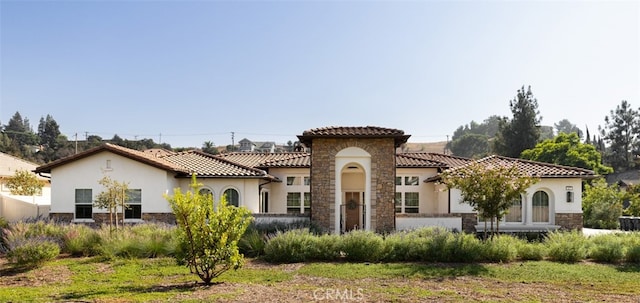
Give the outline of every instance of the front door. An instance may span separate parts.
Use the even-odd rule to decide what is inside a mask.
[[[345,209],[345,231],[349,231],[361,228],[361,210],[362,212],[361,193],[359,192],[345,192],[345,201],[344,205]]]

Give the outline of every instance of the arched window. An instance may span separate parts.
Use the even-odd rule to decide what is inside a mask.
[[[208,188],[202,188],[199,190],[199,194],[209,196],[214,202],[213,192]]]
[[[505,221],[508,222],[522,222],[522,198],[520,198],[515,200],[509,209],[509,213],[505,216]]]
[[[538,191],[533,195],[532,206],[532,221],[540,223],[541,222],[549,222],[549,197],[547,193],[543,191]]]
[[[238,207],[239,205],[239,195],[238,191],[232,188],[230,188],[224,191],[224,196],[226,197],[227,205],[230,205]]]

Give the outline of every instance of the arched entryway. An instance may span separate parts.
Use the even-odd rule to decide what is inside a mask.
[[[371,202],[370,198],[371,188],[371,155],[363,149],[356,147],[349,147],[342,150],[336,154],[335,167],[336,192],[335,195],[335,230],[343,232],[359,229],[370,230],[371,222]]]

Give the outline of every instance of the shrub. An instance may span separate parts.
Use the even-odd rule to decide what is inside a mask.
[[[283,232],[279,232],[274,236],[270,238],[266,245],[264,250],[265,254],[265,258],[267,261],[279,263],[289,263],[304,262],[310,260],[313,256],[317,255],[316,246],[317,238],[310,233],[308,229],[300,229]]]
[[[437,228],[430,231],[434,232],[429,235],[429,233],[422,233],[426,230],[418,231],[418,234],[422,236],[424,235],[426,240],[424,244],[425,245],[423,258],[425,261],[442,262],[449,262],[451,258],[449,242],[453,240],[453,234],[449,231],[445,229],[439,229]]]
[[[591,238],[592,245],[590,246],[589,256],[596,261],[601,262],[606,262],[613,263],[621,261],[625,255],[625,251],[622,238],[620,236],[613,234],[609,234],[605,235],[602,235]]]
[[[577,262],[586,258],[587,252],[587,241],[584,236],[576,231],[572,231],[570,232],[553,232],[548,234],[546,240],[544,242],[548,250],[548,256],[551,260],[563,262]]]
[[[63,239],[62,252],[71,254],[73,256],[93,256],[99,254],[102,241],[102,239],[96,230],[84,225],[70,225],[65,228]]]
[[[330,234],[323,234],[325,235],[316,236],[315,247],[310,256],[310,259],[320,261],[334,261],[338,259],[341,255],[342,238],[338,235]]]
[[[458,233],[452,235],[447,244],[448,257],[445,261],[454,262],[474,262],[480,260],[483,255],[483,243],[473,234]]]
[[[7,255],[8,261],[20,267],[25,267],[29,268],[38,267],[48,261],[55,259],[60,254],[60,248],[58,244],[51,240],[44,237],[32,237],[10,243],[10,249]]]
[[[518,253],[517,248],[521,241],[511,236],[507,235],[499,235],[501,236],[494,237],[485,241],[483,246],[484,252],[483,254],[484,260],[494,262],[510,262],[516,259]]]
[[[251,257],[256,257],[260,256],[264,254],[264,249],[266,245],[266,235],[261,233],[256,229],[248,229],[244,234],[238,243],[239,251],[246,256]]]
[[[517,253],[518,257],[522,260],[531,260],[536,261],[543,260],[547,253],[546,246],[539,242],[529,242],[521,241],[517,246]]]
[[[100,239],[99,254],[107,259],[111,259],[116,257],[131,258],[149,258],[175,256],[177,247],[176,238],[176,228],[163,224],[153,224],[149,223],[123,227],[116,231],[111,230],[108,226],[104,226],[96,232]]]
[[[381,236],[371,231],[355,230],[343,235],[341,246],[341,250],[345,255],[346,259],[350,261],[355,261],[374,262],[380,260],[383,255],[384,242]]]
[[[0,254],[5,253],[8,251],[7,244],[7,239],[6,239],[9,226],[8,222],[4,217],[0,217]]]

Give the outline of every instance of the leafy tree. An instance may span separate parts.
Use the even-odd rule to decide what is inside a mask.
[[[465,134],[461,137],[456,139],[455,141],[451,141],[449,148],[454,155],[463,157],[472,158],[476,158],[485,156],[489,153],[490,149],[489,139],[486,135],[480,134],[476,134],[468,133],[470,134]]]
[[[215,145],[212,141],[207,141],[203,143],[202,151],[206,153],[213,154],[218,154],[219,152]]]
[[[496,134],[501,117],[493,115],[486,119],[482,123],[478,123],[472,120],[469,124],[460,127],[455,131],[450,142],[448,142],[447,147],[454,155],[472,158],[477,158],[485,156],[490,152],[490,141]]]
[[[640,145],[640,121],[639,112],[631,108],[631,106],[625,99],[615,109],[610,111],[610,116],[605,117],[605,125],[604,129],[600,129],[601,134],[604,139],[609,145],[605,153],[605,162],[613,166],[616,171],[624,171],[634,166],[633,157],[633,147]]]
[[[613,172],[612,168],[602,164],[601,155],[593,145],[581,143],[577,133],[573,132],[569,134],[561,132],[555,138],[547,140],[537,144],[534,148],[525,150],[521,153],[521,158],[526,159],[554,164],[577,167],[594,170],[598,174],[607,174]]]
[[[455,188],[461,191],[462,200],[461,203],[467,203],[473,207],[478,213],[481,218],[484,218],[485,226],[488,219],[491,219],[491,236],[495,233],[499,233],[499,221],[507,214],[509,209],[517,199],[521,199],[521,195],[533,184],[538,181],[537,179],[527,176],[520,172],[515,165],[510,167],[499,165],[494,165],[475,163],[470,165],[461,167],[461,168],[445,172],[442,176],[442,181],[449,189]],[[495,218],[496,226],[495,231],[493,224]]]
[[[553,125],[555,128],[558,134],[563,133],[568,134],[572,133],[576,133],[580,139],[583,135],[581,130],[574,124],[572,124],[568,119],[564,119]],[[588,134],[588,128],[587,130],[587,136]]]
[[[8,178],[7,183],[6,183],[12,195],[34,196],[40,194],[43,186],[42,182],[38,179],[36,175],[26,170],[17,170],[13,176]]]
[[[549,126],[544,126],[544,125],[539,127],[540,132],[539,141],[541,140],[545,140],[550,139],[554,137],[554,134],[553,127]]]
[[[112,180],[109,176],[105,176],[97,182],[105,189],[97,195],[94,204],[97,208],[107,209],[109,213],[109,227],[112,228],[115,221],[115,229],[118,230],[118,211],[120,208],[122,216],[121,218],[124,219],[124,215],[125,209],[129,207],[127,203],[129,198],[128,191],[128,183]]]
[[[616,184],[608,186],[603,179],[595,180],[592,185],[586,184],[583,196],[583,219],[585,227],[610,229],[618,227],[618,218],[622,215],[623,211],[622,205],[625,194],[621,192]]]
[[[629,216],[640,216],[640,184],[633,185],[629,185],[624,193],[623,204],[623,214]]]
[[[19,112],[16,112],[12,117],[4,128],[4,133],[8,136],[11,147],[7,151],[16,156],[28,159],[32,159],[32,146],[38,145],[38,138],[32,129],[28,119],[21,116]]]
[[[184,193],[177,187],[174,191],[174,196],[165,196],[172,208],[178,225],[178,237],[180,252],[177,256],[178,261],[185,263],[190,269],[194,273],[207,285],[211,284],[211,280],[230,269],[238,269],[243,265],[244,259],[238,249],[238,243],[252,219],[249,210],[243,207],[237,207],[228,205],[225,197],[215,206],[211,195],[201,194],[199,190],[201,185],[197,183],[195,175],[192,176],[191,190]]]
[[[514,99],[510,101],[510,106],[513,116],[511,120],[504,118],[500,121],[498,134],[494,144],[494,151],[501,155],[511,157],[518,157],[524,149],[533,148],[540,138],[540,131],[539,126],[541,119],[539,115],[537,99],[534,98],[530,85],[525,92],[524,86],[518,90],[517,95]]]

